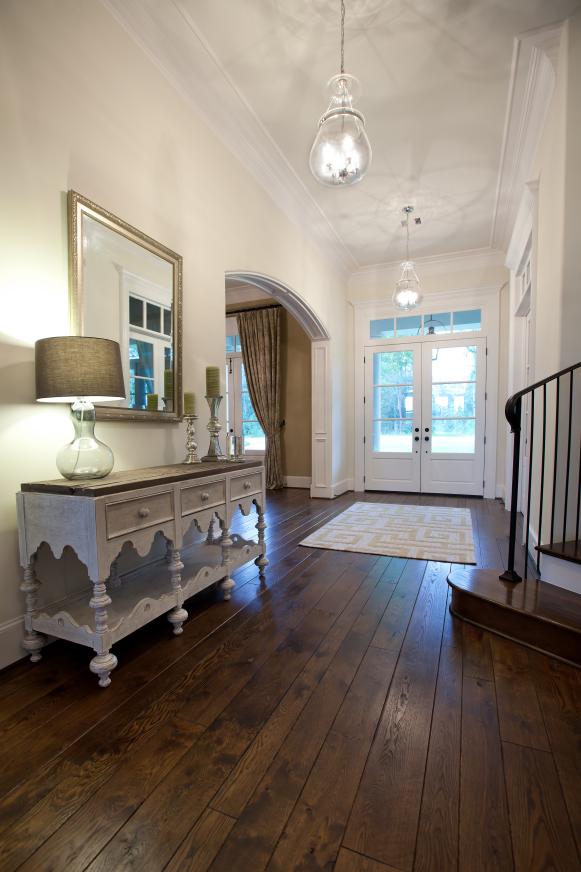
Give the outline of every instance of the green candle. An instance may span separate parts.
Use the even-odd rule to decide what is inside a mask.
[[[164,369],[164,397],[167,399],[173,399],[174,385],[174,376],[173,369]]]
[[[220,385],[220,368],[217,366],[208,366],[206,369],[206,396],[211,397],[216,397],[221,396]]]
[[[192,392],[184,392],[183,401],[184,411],[184,415],[189,416],[195,416],[195,394]]]
[[[147,410],[154,411],[158,411],[158,395],[155,393],[151,393],[147,395],[146,404],[147,402]]]

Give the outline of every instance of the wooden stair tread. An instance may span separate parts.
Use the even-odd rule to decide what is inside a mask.
[[[447,579],[452,591],[451,611],[460,618],[574,664],[581,665],[581,595],[569,591],[539,580],[529,579],[516,584],[499,580],[500,570],[466,567],[452,571]]]
[[[549,544],[537,546],[537,550],[544,554],[569,561],[577,564],[581,564],[581,542],[578,540],[563,541],[555,542],[551,545]]]

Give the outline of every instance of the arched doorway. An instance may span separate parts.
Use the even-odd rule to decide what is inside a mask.
[[[299,294],[287,285],[274,278],[260,273],[233,270],[226,272],[226,282],[250,285],[269,295],[286,309],[300,324],[311,341],[312,425],[312,464],[310,493],[312,497],[333,498],[332,484],[332,409],[331,378],[329,348],[330,336],[324,324],[315,312]]]

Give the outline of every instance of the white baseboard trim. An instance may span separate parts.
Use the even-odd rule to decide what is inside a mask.
[[[346,492],[354,490],[354,486],[353,479],[346,479],[341,481],[334,484],[332,488],[334,497],[339,496]]]
[[[20,659],[27,655],[21,645],[24,633],[23,622],[23,616],[6,621],[0,624],[0,668],[3,668]]]
[[[285,481],[285,487],[292,488],[311,488],[311,476],[285,476],[284,483]]]
[[[310,494],[311,498],[316,498],[331,499],[334,497],[333,488],[328,486],[323,487],[311,485],[310,490]]]

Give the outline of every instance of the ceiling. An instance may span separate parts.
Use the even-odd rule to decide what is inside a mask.
[[[566,17],[579,4],[573,0],[346,0],[345,69],[360,79],[362,94],[357,106],[364,113],[373,150],[373,165],[364,180],[354,187],[337,189],[320,186],[309,174],[308,155],[319,117],[327,107],[326,81],[339,70],[339,0],[141,0],[141,9],[149,7],[149,49],[155,52],[152,20],[164,7],[180,17],[182,29],[190,29],[194,46],[187,55],[183,34],[177,24],[165,34],[186,67],[192,62],[191,78],[200,86],[195,50],[207,53],[238,98],[247,123],[256,124],[274,147],[280,170],[306,193],[348,251],[352,268],[399,259],[404,254],[400,209],[412,203],[423,224],[411,230],[412,255],[420,257],[487,248],[491,245],[515,36]],[[109,0],[108,6],[125,6],[126,15],[135,2]],[[134,34],[140,25],[135,16],[131,24]],[[177,72],[186,78],[187,68]]]

